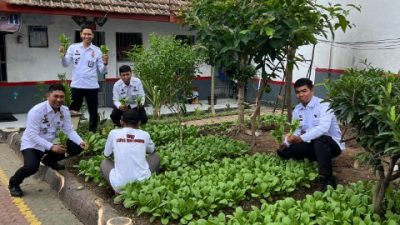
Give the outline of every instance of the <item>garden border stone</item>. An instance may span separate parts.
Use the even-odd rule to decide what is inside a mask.
[[[89,225],[104,225],[112,218],[121,216],[115,209],[110,206],[107,202],[100,198],[91,191],[84,188],[83,184],[78,181],[73,174],[65,170],[59,172],[51,169],[41,164],[39,170],[34,176],[36,178],[47,182],[50,186],[53,189],[57,192],[59,197],[64,203],[67,208],[83,223]],[[22,161],[22,155],[20,150],[21,140],[21,135],[17,132],[8,133],[6,142],[14,151]]]

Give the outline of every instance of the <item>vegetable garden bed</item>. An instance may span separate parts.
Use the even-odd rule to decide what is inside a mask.
[[[324,194],[315,191],[319,189],[316,166],[309,162],[284,161],[277,158],[274,152],[278,148],[269,132],[265,130],[257,139],[257,144],[252,150],[248,149],[253,137],[232,129],[233,123],[227,122],[202,127],[186,126],[183,133],[184,141],[182,147],[179,142],[179,130],[175,123],[161,123],[145,125],[144,129],[150,132],[161,156],[162,172],[143,182],[138,182],[125,186],[123,194],[116,197],[114,206],[123,214],[133,218],[136,224],[170,223],[175,224],[247,224],[268,222],[278,224],[293,224],[294,219],[305,224],[319,224],[330,221],[334,224],[362,224],[359,220],[375,222],[379,224],[376,216],[367,214],[370,203],[368,199],[363,202],[365,210],[361,212],[337,200],[340,207],[346,214],[333,212],[328,215],[321,213],[333,207],[327,200],[341,196],[348,196],[350,192],[364,196],[370,191],[370,185],[358,184],[350,188],[340,187],[335,193],[331,190]],[[99,175],[98,165],[103,156],[92,157],[93,153],[87,153],[82,158],[80,171],[74,165],[80,164],[77,158],[69,160],[67,168],[76,174],[86,175],[86,188],[94,190],[101,198],[114,202],[114,196],[110,188],[98,184],[105,185]],[[355,154],[358,150],[353,146],[334,161],[334,167],[339,183],[346,185],[361,180],[372,180],[373,174],[367,167],[353,168]],[[388,218],[397,218],[400,213],[399,201],[389,211]],[[309,209],[307,205],[309,200],[324,202],[315,209]],[[94,142],[103,143],[105,137],[97,137]],[[343,219],[341,223],[339,218],[347,218],[352,215],[352,220]],[[102,153],[97,149],[94,153],[98,155]],[[392,219],[383,223],[391,224]],[[197,121],[197,126],[202,122]],[[82,175],[79,179],[85,179]]]

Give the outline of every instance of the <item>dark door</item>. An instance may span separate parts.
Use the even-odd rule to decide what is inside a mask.
[[[6,52],[5,35],[7,34],[0,32],[0,82],[3,81],[7,81],[6,66]]]

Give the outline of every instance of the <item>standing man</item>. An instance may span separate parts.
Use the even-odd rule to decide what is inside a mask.
[[[140,117],[137,111],[128,109],[124,111],[121,119],[122,129],[115,129],[110,132],[107,139],[104,152],[104,156],[108,157],[112,154],[114,154],[114,162],[110,159],[105,159],[101,164],[101,170],[102,174],[112,188],[118,193],[120,192],[120,188],[130,182],[144,180],[150,177],[152,172],[156,172],[159,170],[160,156],[155,151],[155,146],[148,132],[139,129],[140,121]],[[146,157],[146,152],[149,155]]]
[[[55,84],[50,86],[47,93],[47,101],[40,103],[35,106],[28,112],[26,128],[21,139],[21,149],[24,160],[24,165],[9,179],[9,190],[12,197],[22,197],[23,193],[20,186],[24,179],[32,175],[38,171],[41,159],[44,156],[42,161],[44,165],[48,166],[55,170],[60,170],[66,168],[57,162],[65,158],[66,153],[70,156],[79,154],[86,145],[73,128],[71,121],[70,113],[67,107],[63,105],[65,97],[65,89],[63,85],[59,84]],[[69,137],[66,146],[51,143],[56,137],[56,131],[62,131]]]
[[[135,77],[132,77],[131,70],[130,66],[124,65],[119,68],[120,79],[114,84],[113,89],[113,98],[114,108],[110,116],[113,122],[116,126],[121,127],[120,121],[122,113],[128,109],[136,110],[139,114],[141,124],[146,124],[148,119],[144,106],[145,98],[145,94],[141,80]]]
[[[79,111],[82,105],[83,99],[85,97],[89,114],[89,130],[96,133],[98,116],[98,91],[99,87],[98,78],[98,73],[104,75],[107,71],[106,65],[108,64],[108,55],[103,55],[98,47],[92,44],[92,41],[94,36],[92,28],[88,26],[84,26],[81,28],[80,35],[83,42],[72,44],[65,53],[65,49],[61,46],[59,50],[64,56],[61,61],[62,65],[67,68],[72,62],[72,78],[71,85],[72,103],[70,106],[70,110]]]
[[[332,172],[332,158],[339,156],[346,146],[341,141],[341,132],[335,115],[329,108],[329,103],[323,102],[323,100],[314,96],[313,84],[311,80],[306,78],[301,78],[295,82],[294,86],[296,95],[300,103],[295,108],[293,112],[293,120],[299,120],[300,126],[295,130],[294,134],[286,137],[285,142],[286,147],[278,152],[279,156],[286,159],[292,158],[295,159],[301,159],[306,158],[317,161],[319,174],[323,177],[323,184],[322,191],[325,191],[329,184],[335,189],[337,184]]]

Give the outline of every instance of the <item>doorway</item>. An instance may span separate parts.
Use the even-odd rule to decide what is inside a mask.
[[[5,38],[6,34],[1,32],[0,33],[0,82],[2,82],[7,81],[6,64],[6,45]]]

